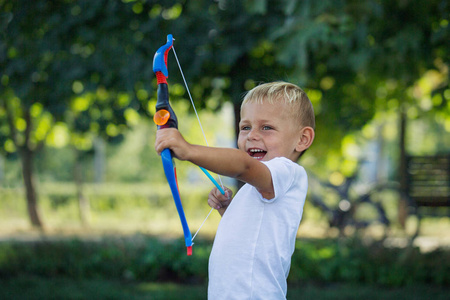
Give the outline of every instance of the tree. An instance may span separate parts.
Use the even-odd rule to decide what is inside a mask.
[[[115,1],[70,1],[60,2],[34,1],[0,1],[2,36],[0,47],[1,90],[0,95],[0,150],[9,153],[17,151],[20,155],[29,216],[33,226],[42,227],[42,221],[39,215],[33,170],[34,158],[37,152],[44,147],[48,137],[57,122],[63,122],[72,133],[72,142],[78,149],[84,149],[80,140],[93,134],[106,136],[110,139],[118,138],[138,112],[150,113],[141,105],[140,100],[148,101],[151,83],[154,46],[142,40],[154,40],[154,35],[161,36],[156,29],[166,22],[162,19],[143,14],[144,8],[142,2],[126,3]],[[146,13],[156,7],[153,2],[146,5]],[[158,14],[164,9],[160,8]]]
[[[216,34],[212,48],[216,52],[211,67],[218,76],[223,76],[229,84],[225,90],[235,104],[236,120],[239,120],[238,108],[241,92],[262,81],[285,79],[295,82],[306,89],[316,109],[318,135],[313,148],[321,158],[332,149],[340,149],[341,140],[346,134],[359,130],[371,120],[377,111],[392,107],[392,99],[399,99],[397,109],[406,105],[417,105],[406,90],[411,87],[430,70],[435,70],[445,78],[448,74],[448,42],[449,38],[448,17],[450,8],[448,2],[440,0],[429,1],[279,1],[260,0],[256,1],[223,1],[217,13]],[[443,79],[440,85],[434,87],[436,93],[440,93],[442,101],[436,101],[435,110],[448,110],[447,99],[444,93],[448,88],[448,79]]]

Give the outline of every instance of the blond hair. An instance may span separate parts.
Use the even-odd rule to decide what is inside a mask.
[[[272,104],[278,101],[283,101],[292,106],[292,111],[294,119],[298,121],[298,125],[301,127],[309,126],[315,129],[315,117],[312,104],[305,92],[299,87],[297,85],[281,81],[267,83],[256,86],[245,95],[241,108],[247,103],[263,103],[266,101]]]

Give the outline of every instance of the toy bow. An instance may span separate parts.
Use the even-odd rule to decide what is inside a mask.
[[[156,75],[158,87],[157,92],[157,96],[156,111],[154,117],[154,121],[157,125],[157,129],[160,130],[166,128],[178,128],[178,121],[176,115],[169,102],[169,95],[167,79],[168,77],[168,70],[167,66],[168,54],[173,46],[173,37],[170,33],[167,37],[167,42],[156,51],[153,62],[153,70]],[[161,158],[165,174],[170,187],[183,229],[186,248],[187,246],[187,255],[192,255],[192,246],[193,244],[191,234],[185,215],[181,200],[177,179],[176,170],[171,151],[168,147],[161,152]],[[202,170],[221,192],[223,194],[225,193],[222,188],[206,170],[200,167]]]

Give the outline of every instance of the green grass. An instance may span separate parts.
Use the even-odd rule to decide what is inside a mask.
[[[85,195],[90,201],[90,212],[89,227],[83,227],[80,219],[75,187],[74,183],[41,183],[39,191],[39,209],[46,233],[51,234],[59,234],[74,233],[82,235],[112,233],[126,233],[143,232],[156,235],[167,236],[182,236],[182,230],[177,212],[169,189],[166,184],[129,184],[115,183],[95,185],[96,184],[85,184]],[[14,189],[0,187],[0,235],[17,235],[30,233],[30,226],[23,189],[19,188]],[[210,210],[207,201],[210,186],[194,186],[184,185],[181,189],[183,204],[191,230],[198,228]],[[220,220],[219,213],[212,213],[201,233],[209,237],[213,236]]]
[[[83,279],[77,280],[65,278],[18,277],[13,279],[0,281],[0,299],[8,300],[9,299],[67,299],[127,299],[131,300],[136,299],[184,299],[188,300],[201,299],[205,299],[206,287],[202,286],[179,285],[172,283],[131,283],[122,281],[99,279],[89,280]]]
[[[187,300],[206,299],[207,289],[206,285],[193,285],[170,283],[156,283],[134,282],[100,279],[88,280],[84,279],[76,280],[65,278],[18,277],[12,279],[0,280],[0,299],[6,300],[13,299],[74,299],[127,299],[131,300],[146,299],[169,299],[173,300],[180,299]],[[448,299],[450,289],[441,287],[422,285],[418,285],[395,288],[389,288],[372,285],[362,285],[333,283],[317,285],[313,284],[298,286],[289,286],[287,299],[363,299],[367,300],[374,299],[432,299],[436,300],[443,299]]]
[[[381,299],[386,300],[413,299],[417,300],[426,299],[431,299],[435,300],[442,299],[448,299],[450,289],[446,289],[439,287],[420,285],[409,286],[398,288],[390,288],[373,285],[339,284],[333,283],[335,284],[315,285],[310,284],[300,287],[290,287],[288,290],[288,295],[287,299],[327,299],[344,300],[353,299],[376,300]]]
[[[45,233],[49,235],[73,235],[82,236],[112,234],[132,234],[136,232],[167,237],[177,237],[182,236],[182,230],[177,212],[171,195],[166,183],[118,183],[84,184],[84,193],[90,202],[90,213],[89,223],[87,227],[81,223],[75,184],[71,182],[39,183],[39,209],[45,229]],[[22,187],[8,188],[0,186],[0,239],[5,236],[17,237],[23,236],[28,237],[37,235],[31,228],[26,208],[25,193]],[[207,183],[200,185],[184,184],[180,187],[185,212],[191,231],[195,232],[199,228],[210,209],[207,203],[208,194],[211,188],[211,184]],[[329,228],[327,219],[324,213],[307,201],[304,209],[304,213],[299,232],[299,237],[324,238],[335,238],[338,234],[337,228]],[[427,218],[422,222],[421,235],[441,239],[449,239],[450,218]],[[214,211],[200,231],[200,236],[207,238],[213,238],[220,220],[220,215]],[[408,233],[394,225],[389,235],[397,237],[405,237]],[[410,229],[415,229],[415,217],[411,217],[408,222]],[[409,236],[414,231],[409,230]]]

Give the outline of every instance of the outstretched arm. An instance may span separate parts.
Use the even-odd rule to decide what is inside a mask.
[[[191,144],[185,140],[177,129],[170,128],[157,131],[155,150],[159,153],[166,148],[170,148],[178,159],[189,161],[204,168],[216,173],[238,179],[255,187],[265,199],[272,199],[274,196],[274,192],[271,175],[269,169],[262,163],[252,158],[246,153],[240,150],[231,148],[221,148],[209,147]]]

